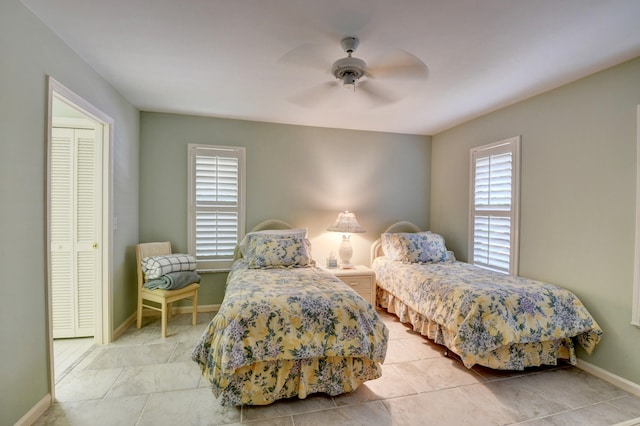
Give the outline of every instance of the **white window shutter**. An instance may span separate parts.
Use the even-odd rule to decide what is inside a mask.
[[[519,189],[519,148],[520,138],[516,137],[471,150],[471,174],[470,257],[471,264],[506,273],[517,274],[518,246],[517,248]]]
[[[244,148],[200,145],[189,145],[190,182],[189,187],[190,210],[189,225],[189,251],[197,257],[199,270],[213,270],[228,269],[233,261],[234,250],[244,230]]]

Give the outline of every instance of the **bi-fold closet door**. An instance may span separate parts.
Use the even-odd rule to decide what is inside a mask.
[[[53,338],[85,337],[95,335],[95,303],[99,280],[100,267],[98,255],[99,227],[101,211],[100,196],[100,151],[96,146],[96,129],[62,127],[52,127],[50,163],[50,191],[51,285],[53,332]]]

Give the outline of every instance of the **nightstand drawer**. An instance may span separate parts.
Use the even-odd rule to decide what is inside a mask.
[[[348,285],[358,293],[371,293],[371,277],[354,277],[344,276],[340,278],[344,283]]]

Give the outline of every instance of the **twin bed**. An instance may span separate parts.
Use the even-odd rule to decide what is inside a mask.
[[[332,274],[313,265],[305,229],[292,229],[286,222],[271,220],[262,223],[252,230],[239,245],[220,309],[203,334],[192,354],[222,405],[267,405],[279,399],[295,397],[303,398],[314,393],[334,395],[354,391],[363,382],[380,377],[387,347],[388,331],[374,307]],[[575,345],[580,344],[590,354],[603,333],[580,301],[572,293],[557,286],[490,272],[455,260],[439,235],[423,232],[410,222],[399,222],[388,229],[372,247],[372,264],[377,280],[377,303],[422,334],[456,353],[467,368],[477,364],[496,369],[520,370],[527,367],[556,364],[559,358],[576,364]]]
[[[199,364],[203,375],[210,381],[213,394],[220,399],[222,405],[265,405],[279,399],[294,397],[304,398],[313,393],[339,394],[354,391],[362,382],[380,377],[387,346],[388,330],[374,308],[347,285],[325,270],[313,267],[306,240],[306,230],[297,230],[280,221],[269,221],[257,226],[240,244],[236,260],[229,274],[225,296],[219,311],[209,324],[192,354],[192,359]]]
[[[556,365],[559,358],[576,365],[575,345],[580,345],[591,355],[603,332],[581,302],[574,294],[558,286],[490,271],[456,260],[439,235],[423,232],[411,222],[398,222],[387,229],[371,248],[372,264],[377,280],[377,303],[398,316],[401,322],[410,323],[413,329],[458,355],[466,367],[470,368],[476,364],[495,369],[515,370],[544,365]]]

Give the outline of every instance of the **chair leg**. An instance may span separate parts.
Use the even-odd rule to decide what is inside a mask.
[[[192,325],[194,325],[194,327],[197,323],[197,313],[198,299],[198,295],[197,290],[194,294],[193,299],[192,318]]]
[[[137,314],[136,325],[137,329],[140,329],[142,325],[142,298],[140,297],[138,297],[137,310]]]
[[[162,303],[161,320],[161,330],[162,338],[166,338],[167,324],[167,314],[168,308],[167,303],[163,301]]]

